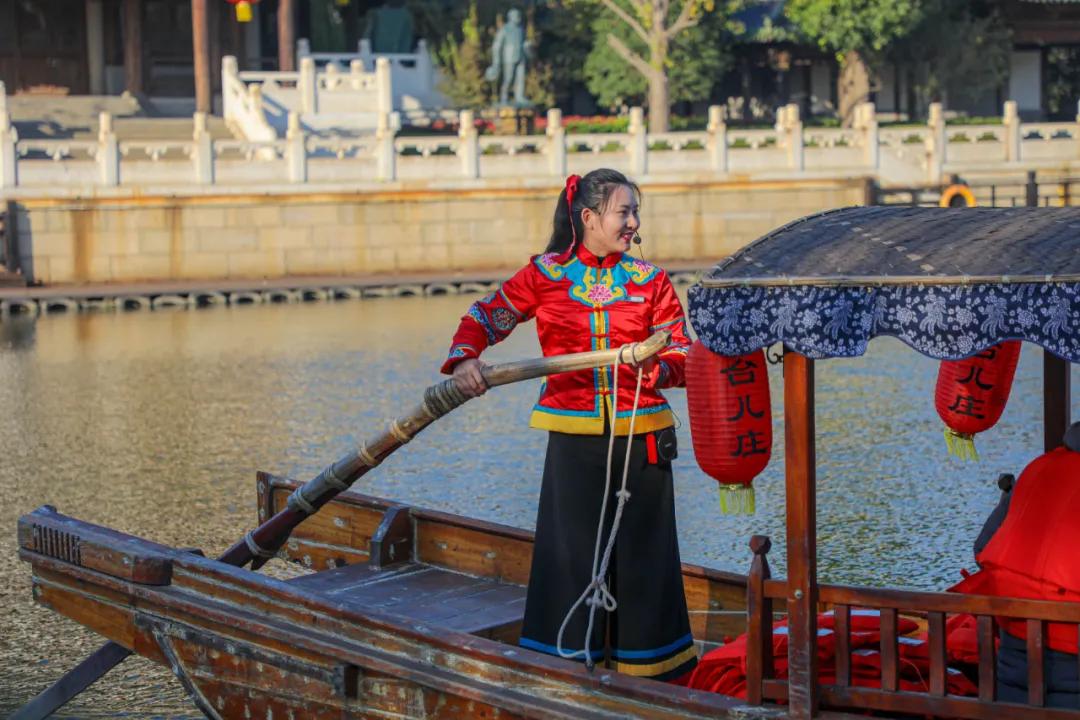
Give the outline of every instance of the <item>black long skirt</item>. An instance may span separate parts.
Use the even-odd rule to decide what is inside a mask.
[[[608,571],[608,587],[619,606],[612,612],[597,608],[589,653],[595,663],[628,674],[664,680],[680,677],[697,665],[697,655],[690,629],[682,578],[676,529],[670,461],[650,462],[646,435],[636,435],[632,443],[628,489],[630,497],[625,505]],[[528,648],[556,655],[558,630],[568,612],[590,581],[599,516],[603,498],[608,437],[550,432],[536,526],[535,545],[520,645]],[[602,531],[604,544],[610,535],[626,448],[625,436],[616,439],[608,506]],[[584,650],[589,608],[584,602],[574,613],[561,640],[563,652]]]

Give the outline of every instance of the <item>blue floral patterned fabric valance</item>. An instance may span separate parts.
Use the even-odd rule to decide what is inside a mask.
[[[1034,343],[1071,362],[1080,362],[1080,208],[975,208],[863,207],[833,210],[792,222],[748,245],[718,265],[689,291],[689,319],[701,341],[714,352],[736,356],[780,341],[813,359],[863,355],[871,337],[893,335],[927,356],[940,359],[966,357],[1006,339],[1019,339]]]
[[[893,335],[924,355],[939,359],[960,359],[1006,339],[1020,339],[1035,343],[1072,362],[1080,362],[1080,283],[1027,284],[1013,285],[837,287],[794,286],[703,288],[697,285],[689,290],[689,319],[700,339],[713,353],[739,355],[779,342],[811,358],[862,356],[871,337]]]

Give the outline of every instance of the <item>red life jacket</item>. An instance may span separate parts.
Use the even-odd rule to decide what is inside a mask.
[[[982,569],[949,589],[954,592],[1034,599],[1080,602],[1080,557],[1076,550],[1080,543],[1080,453],[1060,447],[1037,458],[1025,468],[1015,486],[1007,514],[1002,524],[977,558]],[[1077,626],[1073,624],[1049,623],[1048,639],[1051,649],[1077,654]],[[1026,637],[1026,621],[999,618],[1000,625],[1009,633],[1020,638]]]

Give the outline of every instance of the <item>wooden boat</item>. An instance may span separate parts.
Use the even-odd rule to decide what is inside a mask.
[[[84,624],[121,645],[171,668],[197,705],[209,717],[540,718],[717,717],[743,702],[599,669],[590,673],[582,665],[516,647],[532,550],[531,532],[345,492],[297,527],[281,551],[283,557],[320,571],[284,581],[68,518],[46,506],[23,517],[19,524],[20,556],[33,564],[33,593],[39,603]],[[695,638],[709,645],[745,629],[746,577],[685,564],[683,571]],[[267,519],[285,507],[298,482],[261,473],[256,480],[260,519]]]
[[[1080,361],[1079,209],[958,209],[875,207],[825,212],[779,228],[719,265],[691,290],[690,316],[698,335],[713,351],[732,356],[784,342],[784,408],[788,578],[770,577],[767,538],[751,538],[754,559],[746,577],[685,565],[683,571],[695,638],[705,646],[747,630],[747,699],[739,700],[595,669],[515,646],[532,537],[517,530],[344,492],[294,528],[279,553],[319,571],[286,582],[38,509],[19,520],[20,554],[32,567],[37,601],[92,628],[125,648],[170,666],[208,717],[535,717],[539,718],[846,717],[845,711],[960,718],[1080,718],[1080,710],[1046,707],[1045,655],[1047,622],[1080,623],[1080,604],[822,584],[817,579],[814,359],[860,355],[871,337],[890,333],[931,358],[960,358],[1004,339],[1020,339],[1043,346],[1045,449],[1057,447],[1069,422],[1069,364]],[[1029,703],[1002,703],[995,698],[995,616],[1027,620]],[[960,612],[978,617],[978,697],[948,695],[944,630],[947,617]],[[853,607],[880,612],[881,687],[857,687],[852,683],[850,633]],[[929,675],[926,692],[901,689],[897,627],[899,614],[918,616],[928,630]],[[293,481],[260,474],[258,492],[261,528],[307,504]],[[991,320],[984,306],[987,293],[1028,303],[1045,301],[1045,322]],[[827,607],[835,613],[835,682],[819,680],[817,612]],[[895,312],[910,299],[963,313],[976,330],[940,326],[930,311]],[[787,610],[787,673],[781,679],[773,666],[773,618]],[[266,557],[272,551],[255,531],[223,556]],[[384,455],[365,446],[358,454],[374,463]],[[792,320],[791,309],[813,309]]]

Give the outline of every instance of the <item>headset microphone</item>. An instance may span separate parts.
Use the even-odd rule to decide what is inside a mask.
[[[643,240],[639,234],[635,233],[632,239],[632,242],[637,245],[641,244]]]

